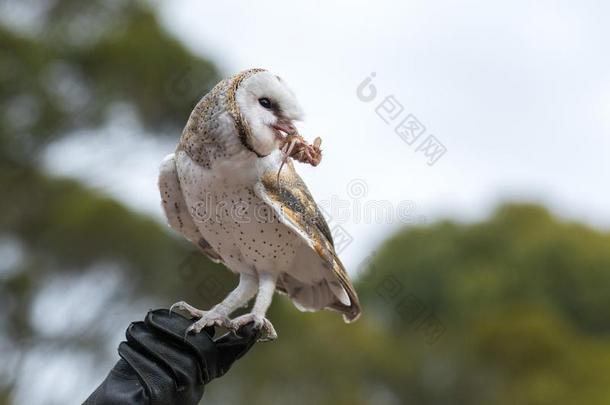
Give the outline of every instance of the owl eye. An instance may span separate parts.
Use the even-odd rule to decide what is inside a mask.
[[[264,97],[258,99],[260,105],[265,108],[267,109],[271,109],[272,105],[271,101],[268,98]]]

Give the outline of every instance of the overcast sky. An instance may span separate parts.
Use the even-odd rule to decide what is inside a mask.
[[[333,218],[354,240],[341,254],[352,271],[390,231],[405,222],[433,221],[445,215],[468,220],[484,217],[497,202],[508,198],[541,201],[558,213],[606,229],[610,227],[610,195],[606,181],[610,171],[610,7],[607,2],[513,1],[509,2],[471,1],[430,2],[353,1],[223,1],[178,0],[161,4],[158,12],[165,26],[195,52],[216,61],[227,75],[249,67],[267,67],[291,84],[306,111],[306,121],[300,126],[306,138],[322,137],[325,156],[319,168],[297,166],[318,201],[341,201],[351,208],[349,218]],[[132,206],[160,217],[155,175],[161,158],[173,150],[174,142],[156,142],[139,136],[121,126],[122,130],[82,135],[87,141],[66,141],[52,149],[48,157],[49,167],[59,173],[77,174]],[[410,146],[394,132],[396,125],[410,114],[426,128]],[[422,149],[432,134],[447,150],[432,166]],[[375,100],[366,102],[357,97],[357,86],[374,71]],[[395,112],[403,111],[393,120],[385,113],[386,124],[376,109],[387,96],[393,96]],[[404,220],[365,218],[385,200],[386,209]],[[82,162],[58,158],[76,149],[91,151],[85,171]],[[120,119],[129,123],[131,118],[123,112]]]

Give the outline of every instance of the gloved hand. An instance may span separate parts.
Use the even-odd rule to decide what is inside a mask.
[[[118,350],[121,358],[101,384],[83,404],[88,405],[133,404],[160,405],[169,404],[194,405],[198,403],[204,393],[204,385],[213,379],[224,375],[234,362],[245,354],[259,338],[260,330],[249,324],[241,328],[236,333],[229,333],[213,341],[214,328],[206,328],[201,333],[184,335],[186,329],[193,322],[174,312],[170,314],[167,309],[158,309],[148,313],[144,322],[133,322],[126,331],[127,341],[120,344]]]

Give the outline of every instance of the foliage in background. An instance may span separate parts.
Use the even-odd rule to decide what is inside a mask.
[[[150,136],[178,135],[196,101],[218,81],[219,75],[213,63],[194,55],[162,28],[147,3],[135,1],[30,0],[20,3],[2,0],[0,4],[1,13],[0,36],[0,188],[5,196],[0,202],[0,251],[3,262],[0,266],[0,353],[0,403],[12,403],[11,392],[28,391],[43,370],[29,368],[29,363],[50,361],[55,353],[67,352],[94,359],[100,368],[107,368],[113,360],[117,334],[132,320],[151,305],[168,305],[168,298],[183,297],[209,305],[220,298],[231,283],[229,274],[216,270],[211,278],[205,276],[219,267],[192,254],[192,248],[151,219],[128,210],[115,201],[72,180],[53,178],[42,171],[39,162],[47,146],[79,130],[101,128],[108,123],[110,111],[118,107],[133,110]],[[107,371],[83,366],[83,376],[89,370],[99,378]],[[61,296],[65,303],[49,302],[48,296]],[[83,285],[88,287],[87,296],[78,295]],[[38,385],[40,392],[54,387]],[[30,18],[22,21],[23,11]]]
[[[485,221],[467,225],[446,221],[422,228],[406,229],[390,238],[368,261],[356,285],[363,301],[364,315],[356,324],[346,325],[336,313],[300,313],[284,298],[276,298],[269,315],[280,334],[277,342],[260,344],[227,375],[209,386],[203,403],[304,404],[607,404],[610,400],[610,390],[605,380],[610,371],[610,236],[582,225],[560,221],[539,205],[504,205]],[[5,196],[0,201],[0,252],[18,258],[0,265],[0,351],[0,404],[16,404],[15,394],[25,386],[43,391],[54,388],[32,384],[30,359],[66,352],[95,360],[78,364],[81,373],[91,372],[97,377],[77,394],[91,390],[116,358],[115,345],[129,321],[141,318],[150,306],[165,306],[181,297],[205,308],[220,299],[236,282],[236,277],[198,255],[192,247],[158,223],[73,180],[53,178],[42,172],[36,162],[48,143],[79,129],[103,126],[108,108],[120,102],[133,107],[149,136],[177,135],[196,100],[219,78],[214,65],[190,53],[160,27],[153,12],[143,2],[57,0],[46,3],[31,30],[19,30],[9,24],[0,27],[0,188]],[[87,295],[69,295],[84,285]],[[435,328],[430,331],[422,321],[433,319]]]
[[[42,146],[79,128],[89,128],[102,125],[109,107],[118,102],[128,103],[135,108],[142,123],[152,134],[175,133],[181,129],[196,101],[218,81],[219,75],[213,64],[192,54],[160,27],[152,11],[143,2],[125,1],[92,1],[56,0],[47,2],[35,2],[46,11],[32,22],[29,30],[0,26],[0,104],[2,115],[0,122],[0,151],[3,163],[8,159],[13,163],[22,164],[36,158]],[[4,8],[10,11],[11,3],[4,1]]]

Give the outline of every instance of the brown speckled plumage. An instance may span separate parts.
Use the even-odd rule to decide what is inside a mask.
[[[237,90],[242,82],[246,79],[257,73],[265,71],[265,69],[256,68],[243,71],[233,77],[230,84],[227,94],[227,110],[233,118],[242,144],[249,150],[255,153],[259,157],[264,157],[253,149],[251,139],[252,135],[246,121],[242,115],[237,104],[235,95]]]
[[[195,162],[209,169],[212,161],[216,159],[228,157],[233,151],[229,151],[224,143],[219,141],[218,128],[220,124],[219,116],[224,113],[228,113],[232,119],[243,147],[255,153],[251,145],[251,136],[249,128],[237,105],[235,94],[240,84],[246,79],[259,72],[266,71],[262,69],[248,69],[232,77],[221,81],[197,103],[190,116],[176,150],[184,150]]]

